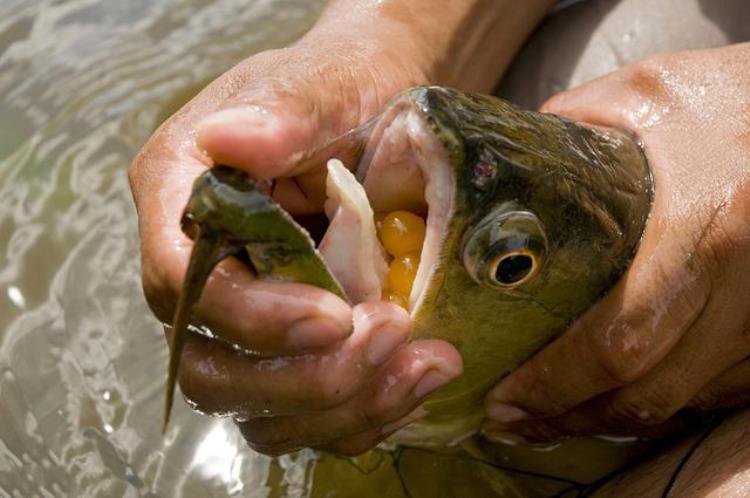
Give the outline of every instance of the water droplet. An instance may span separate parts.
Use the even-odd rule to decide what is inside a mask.
[[[113,429],[112,425],[106,423],[103,425],[104,431],[108,433],[112,433],[114,429]]]

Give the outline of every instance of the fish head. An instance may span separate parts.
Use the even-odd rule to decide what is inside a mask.
[[[443,87],[416,87],[394,98],[375,118],[329,144],[346,161],[328,160],[325,211],[330,223],[319,244],[245,174],[223,167],[212,168],[197,180],[182,222],[187,234],[215,235],[228,248],[200,267],[204,278],[220,258],[244,248],[259,278],[303,282],[331,290],[353,304],[382,298],[388,262],[376,235],[375,214],[404,210],[420,215],[426,222],[425,237],[407,306],[412,318],[414,339],[435,338],[451,342],[463,356],[464,373],[424,402],[428,416],[403,430],[398,440],[413,444],[446,445],[474,432],[482,419],[482,396],[499,380],[552,339],[609,288],[624,271],[640,239],[648,215],[652,194],[651,179],[644,155],[634,138],[617,130],[586,126],[553,115],[521,110],[495,97],[469,94]],[[205,279],[186,278],[185,295],[202,286]],[[328,145],[310,157],[330,158]],[[178,364],[170,365],[171,386]]]
[[[443,87],[419,87],[400,96],[370,125],[369,140],[357,171],[374,211],[410,210],[426,217],[426,236],[409,302],[415,338],[439,338],[455,344],[464,361],[464,374],[427,400],[428,419],[411,427],[414,441],[448,441],[477,428],[483,396],[491,386],[560,333],[616,281],[632,257],[647,219],[652,195],[651,179],[645,158],[634,137],[616,130],[582,125],[553,115],[521,110],[498,98],[464,93]]]

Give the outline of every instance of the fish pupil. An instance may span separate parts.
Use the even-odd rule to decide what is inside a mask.
[[[504,257],[498,264],[495,273],[495,278],[500,284],[507,285],[511,285],[520,282],[529,275],[533,268],[534,263],[531,256],[524,254],[516,254]]]

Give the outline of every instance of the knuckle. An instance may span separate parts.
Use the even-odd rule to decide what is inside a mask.
[[[634,291],[633,304],[625,303],[616,318],[603,327],[593,323],[588,329],[593,358],[604,374],[616,385],[627,385],[641,378],[659,361],[703,310],[707,304],[712,286],[705,271],[696,272],[685,268],[666,268],[660,264],[653,264],[638,285],[646,291]],[[672,293],[665,309],[655,310],[652,304],[653,289],[665,289]]]
[[[394,408],[389,406],[377,405],[371,405],[366,403],[359,411],[359,418],[364,429],[380,428],[392,420],[398,418],[398,414],[393,414]]]
[[[502,386],[505,392],[499,396],[493,392],[485,399],[485,406],[488,410],[493,404],[498,403],[505,405],[509,404],[527,413],[533,417],[547,417],[561,414],[570,408],[570,403],[556,386],[560,385],[547,373],[549,369],[547,361],[533,363],[534,357],[530,362],[512,373],[512,383],[509,388]]]
[[[645,342],[640,340],[637,329],[628,322],[617,322],[611,324],[602,331],[592,329],[592,352],[596,363],[602,371],[611,381],[617,385],[629,384],[639,378],[647,368],[648,349]]]
[[[302,388],[305,394],[318,408],[323,409],[332,408],[340,405],[349,399],[354,388],[352,383],[357,383],[350,376],[338,375],[330,375],[330,372],[325,371],[326,363],[321,361],[320,366],[325,370],[316,372],[308,377],[308,383]]]
[[[153,313],[163,322],[171,322],[177,299],[177,293],[152,271],[142,271],[142,286],[145,299]]]
[[[630,66],[628,83],[636,90],[647,94],[657,92],[663,88],[663,77],[668,60],[666,56],[662,54],[652,55]]]
[[[629,91],[643,99],[647,99],[644,103],[650,103],[651,112],[655,112],[659,108],[667,104],[676,105],[674,92],[670,88],[677,76],[671,73],[673,62],[669,55],[659,54],[647,58],[630,66],[625,73],[624,84]]]
[[[694,411],[700,414],[704,414],[709,412],[716,408],[721,398],[720,393],[713,389],[704,389],[697,394],[690,402],[688,406]]]
[[[633,427],[638,428],[661,424],[668,420],[677,410],[666,397],[650,394],[644,396],[642,392],[637,395],[623,395],[615,397],[605,411],[605,415],[613,429]]]
[[[365,428],[364,430],[370,429],[381,428],[387,424],[409,413],[415,408],[411,398],[404,396],[379,396],[375,389],[369,389],[365,393],[366,397],[361,403],[357,403],[359,419]]]
[[[564,412],[570,408],[570,403],[566,400],[561,398],[554,385],[545,383],[543,386],[536,386],[528,393],[526,401],[522,401],[518,404],[514,398],[514,404],[529,414],[534,417],[546,417],[558,415]]]
[[[227,413],[230,409],[222,395],[225,388],[220,379],[221,376],[206,374],[207,370],[214,371],[225,368],[218,364],[210,354],[200,360],[201,366],[193,359],[193,355],[189,350],[190,345],[186,344],[180,366],[178,380],[181,392],[192,408],[204,414],[211,415],[219,415]]]

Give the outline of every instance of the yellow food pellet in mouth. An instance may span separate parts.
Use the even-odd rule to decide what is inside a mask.
[[[419,265],[420,257],[419,253],[409,253],[394,258],[389,267],[387,278],[388,284],[388,288],[394,292],[408,299],[416,274]]]
[[[426,229],[424,220],[420,217],[407,211],[394,211],[385,216],[382,221],[380,228],[380,236],[383,246],[390,255],[396,257],[409,253],[420,252],[425,238]]]
[[[393,259],[389,266],[386,285],[382,293],[382,299],[408,309],[409,298],[419,265],[422,247],[424,243],[426,229],[424,220],[415,214],[405,211],[395,211],[385,215],[379,212],[374,215],[381,242],[387,252]]]
[[[384,290],[382,294],[382,300],[385,301],[390,302],[399,306],[403,308],[408,309],[408,304],[405,298],[399,294],[388,290]]]

